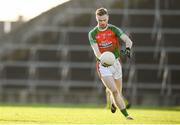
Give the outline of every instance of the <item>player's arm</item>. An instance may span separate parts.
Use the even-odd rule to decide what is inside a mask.
[[[133,44],[133,43],[129,37],[120,29],[117,27],[112,25],[112,28],[114,32],[115,32],[117,36],[121,41],[125,42],[126,46],[126,48],[124,52],[124,54],[128,56],[129,58],[130,56],[130,50]]]
[[[91,44],[91,46],[95,55],[98,60],[100,59],[101,53],[99,50],[97,43],[93,43],[95,44]]]
[[[125,41],[126,47],[127,48],[131,49],[131,48],[133,44],[133,43],[129,37],[124,33],[120,36],[120,38],[124,43]]]
[[[92,34],[92,32],[90,32],[89,35],[89,40],[94,53],[97,59],[97,61],[101,61],[100,60],[101,53],[98,47],[98,44],[97,44],[95,39]],[[105,63],[101,64],[105,67],[111,66]]]
[[[124,32],[120,37],[123,42],[125,42],[126,46],[126,48],[124,52],[125,55],[130,58],[131,56],[130,51],[132,47],[133,42],[131,40]]]
[[[133,43],[129,37],[119,28],[113,25],[111,25],[111,27],[114,32],[118,38],[124,42],[125,42],[126,46],[126,48],[132,49],[131,48]]]
[[[91,45],[92,48],[97,59],[97,61],[98,61],[102,62],[100,60],[101,52],[99,50],[97,43],[95,43]],[[101,63],[104,67],[106,67],[111,66],[111,65],[104,63],[103,64]]]
[[[99,59],[101,55],[101,53],[96,42],[95,36],[95,32],[93,30],[89,32],[88,36],[90,44],[97,59]]]

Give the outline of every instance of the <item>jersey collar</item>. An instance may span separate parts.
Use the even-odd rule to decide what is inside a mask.
[[[109,24],[107,24],[106,28],[102,29],[97,25],[99,31],[103,31],[107,30],[107,29],[109,26]]]

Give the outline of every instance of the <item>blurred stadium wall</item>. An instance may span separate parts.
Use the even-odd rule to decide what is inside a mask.
[[[95,10],[100,7],[104,7],[108,8],[110,15],[110,23],[118,26],[126,32],[134,42],[133,55],[133,60],[123,60],[124,86],[123,93],[134,105],[151,105],[159,106],[180,105],[180,30],[180,0],[90,0],[73,0],[56,7],[27,22],[24,23],[9,33],[1,35],[0,40],[0,103],[49,103],[53,104],[68,103],[78,104],[81,103],[88,103],[103,104],[106,102],[104,88],[102,84],[97,76],[95,68],[95,59],[89,44],[87,34],[91,28],[96,25],[94,14]]]

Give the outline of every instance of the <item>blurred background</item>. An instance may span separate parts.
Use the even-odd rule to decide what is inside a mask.
[[[123,94],[131,101],[133,105],[144,106],[180,106],[180,0],[70,0],[66,1],[60,0],[49,3],[46,1],[37,0],[32,4],[33,0],[28,1],[14,2],[10,1],[6,7],[3,0],[1,6],[4,6],[4,10],[1,10],[0,20],[0,103],[35,103],[58,104],[68,103],[77,104],[106,104],[106,97],[104,88],[96,73],[94,55],[88,40],[88,33],[96,24],[94,12],[98,7],[105,7],[109,10],[111,23],[119,27],[128,34],[134,43],[133,52],[133,59],[129,60],[123,60]],[[13,8],[18,8],[18,11],[10,10]],[[8,14],[16,14],[12,16],[8,17]],[[39,9],[38,12],[34,10]]]

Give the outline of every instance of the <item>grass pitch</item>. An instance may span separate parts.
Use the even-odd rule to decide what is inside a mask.
[[[102,106],[77,106],[69,105],[63,106],[53,105],[2,105],[1,103],[0,108],[0,124],[20,124],[18,123],[26,124],[30,124],[28,123],[35,124],[180,124],[180,107],[168,108],[133,108],[129,110],[128,111],[135,120],[131,121],[125,119],[120,112],[121,111],[118,111],[114,114],[111,113],[109,109],[107,109]]]

